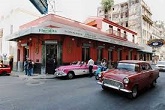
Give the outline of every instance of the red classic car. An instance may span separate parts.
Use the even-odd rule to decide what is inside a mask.
[[[0,75],[10,75],[11,71],[11,69],[9,65],[4,64],[0,64]]]
[[[148,62],[135,60],[121,60],[123,61],[119,61],[116,68],[114,69],[109,70],[99,75],[99,79],[98,84],[100,84],[101,85],[103,89],[111,88],[114,89],[128,93],[131,98],[136,98],[139,92],[139,91],[148,86],[152,86],[154,87],[156,85],[157,79],[159,76],[159,70],[153,70]]]
[[[88,65],[87,66],[86,62],[82,61],[79,61],[71,63],[71,65],[63,66],[61,66],[55,69],[55,74],[54,72],[55,77],[58,77],[67,76],[68,79],[71,79],[75,77],[73,76],[80,75],[89,74]],[[94,73],[97,69],[97,65],[94,65],[93,67],[93,71]]]

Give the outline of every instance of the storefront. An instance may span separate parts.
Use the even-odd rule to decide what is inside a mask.
[[[21,68],[23,71],[23,64],[26,59],[29,58],[35,62],[35,66],[34,71],[36,73],[48,73],[53,74],[56,67],[60,65],[65,65],[77,60],[83,61],[87,61],[91,57],[97,64],[104,58],[108,60],[110,66],[116,62],[120,60],[128,59],[133,60],[137,60],[139,55],[138,51],[141,47],[131,42],[107,36],[106,34],[97,32],[96,29],[94,29],[81,23],[77,24],[77,22],[70,24],[68,24],[74,21],[69,21],[64,25],[62,21],[58,21],[58,19],[65,19],[54,16],[50,15],[46,16],[22,26],[20,31],[16,33],[9,36],[8,39],[10,41],[16,41],[18,45],[17,56],[17,62],[14,68]],[[51,16],[51,20],[49,19]]]

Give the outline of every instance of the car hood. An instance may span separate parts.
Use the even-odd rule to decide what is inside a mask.
[[[117,69],[114,69],[110,70],[104,73],[104,78],[109,79],[117,80],[120,81],[124,81],[122,80],[126,77],[128,77],[132,75],[136,74],[136,72],[125,70]]]

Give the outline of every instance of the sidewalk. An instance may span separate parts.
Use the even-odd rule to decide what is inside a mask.
[[[38,79],[54,79],[55,78],[54,75],[50,74],[34,74],[31,76],[24,75],[26,74],[23,72],[12,71],[10,75],[11,76],[16,77],[25,78]]]

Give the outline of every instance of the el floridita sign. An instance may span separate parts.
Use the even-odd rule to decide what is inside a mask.
[[[155,48],[163,46],[165,43],[164,39],[151,39],[153,40],[149,40],[147,43],[147,45],[152,46],[150,47],[155,47]]]

